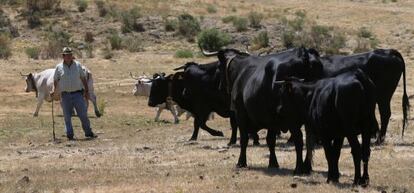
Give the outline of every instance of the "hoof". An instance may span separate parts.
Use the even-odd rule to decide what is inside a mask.
[[[32,117],[38,117],[38,114],[36,113],[32,115],[34,116]]]
[[[213,132],[213,136],[219,136],[224,137],[224,136],[223,132],[219,131],[218,131],[214,133]]]
[[[376,141],[375,144],[378,145],[382,145],[384,143],[385,139],[385,137],[378,136]]]
[[[175,120],[174,123],[175,124],[179,124],[179,120]]]
[[[96,117],[98,117],[98,118],[102,116],[103,115],[99,112],[95,112]]]
[[[279,168],[279,164],[277,163],[273,163],[275,164],[269,164],[268,167],[270,169],[278,169]]]
[[[247,166],[247,164],[245,163],[237,163],[236,166],[238,168],[246,168]]]
[[[227,146],[231,146],[236,144],[236,142],[234,142],[230,141],[227,145]]]
[[[260,146],[260,145],[259,141],[254,141],[253,144],[253,146]]]
[[[192,137],[188,140],[191,141],[196,141],[198,139],[196,137]]]

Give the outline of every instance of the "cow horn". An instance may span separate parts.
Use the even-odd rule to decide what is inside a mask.
[[[140,80],[137,78],[133,77],[132,72],[130,72],[130,77],[135,80]]]
[[[214,56],[218,55],[218,51],[214,52],[210,52],[206,51],[202,48],[201,44],[198,44],[200,49],[204,56],[210,57],[208,56]]]
[[[275,84],[282,84],[286,82],[285,80],[280,80],[282,81],[274,81]]]
[[[30,74],[27,74],[25,75],[20,72],[19,72],[21,76],[28,76]]]
[[[172,70],[176,71],[184,69],[186,66],[187,65],[183,65],[174,69]]]

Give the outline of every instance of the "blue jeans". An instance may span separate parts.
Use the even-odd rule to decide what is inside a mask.
[[[72,93],[62,92],[61,97],[61,106],[63,111],[65,126],[66,133],[68,137],[73,137],[74,133],[73,134],[72,120],[71,122],[72,111],[74,107],[76,111],[79,118],[81,122],[82,127],[85,133],[85,135],[91,135],[92,131],[90,127],[90,122],[87,116],[87,108],[85,100],[83,96],[82,92],[76,92]]]

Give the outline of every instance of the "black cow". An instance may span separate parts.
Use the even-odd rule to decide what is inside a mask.
[[[313,147],[312,136],[315,136],[322,141],[329,168],[328,171],[328,181],[338,182],[339,176],[338,162],[344,137],[346,137],[352,149],[355,171],[354,184],[368,184],[369,179],[368,170],[368,162],[370,155],[370,136],[379,128],[375,118],[375,86],[368,76],[364,74],[361,70],[356,68],[356,70],[347,72],[331,78],[322,79],[314,83],[303,83],[296,81],[280,81],[275,84],[275,90],[279,90],[280,96],[279,105],[277,114],[280,121],[293,126],[304,123],[306,127],[308,152],[312,152]],[[362,133],[362,152],[357,136]],[[362,156],[364,171],[362,178],[360,165]],[[305,167],[311,168],[310,161],[306,160],[304,164],[310,164]],[[307,159],[313,156],[308,154]]]
[[[403,116],[403,134],[408,120],[407,118],[409,110],[409,102],[406,90],[405,63],[403,58],[397,50],[391,49],[377,49],[372,51],[348,56],[342,56],[338,55],[332,56],[325,56],[320,59],[323,65],[324,72],[323,77],[329,77],[335,74],[357,67],[363,70],[370,78],[376,86],[376,102],[378,106],[381,118],[381,127],[379,135],[377,137],[377,143],[379,144],[384,141],[387,128],[391,114],[390,102],[402,74],[403,76],[403,96],[402,100]]]
[[[198,132],[200,127],[214,136],[223,136],[222,132],[210,128],[205,124],[211,112],[215,112],[219,115],[226,118],[230,118],[232,134],[229,145],[236,143],[237,131],[237,123],[233,112],[229,111],[230,103],[230,97],[223,92],[218,90],[218,85],[220,81],[220,77],[218,75],[218,61],[203,65],[199,65],[195,63],[189,63],[175,70],[184,69],[184,72],[178,72],[175,74],[168,77],[163,77],[161,76],[152,80],[152,85],[149,100],[149,106],[153,106],[163,102],[169,97],[174,101],[182,108],[192,113],[194,117],[194,129],[193,134],[190,140],[197,140]],[[254,144],[259,144],[258,134],[253,134]]]
[[[235,111],[240,131],[240,138],[241,150],[238,162],[236,167],[246,167],[246,150],[248,142],[248,133],[254,133],[263,128],[267,128],[268,132],[266,140],[270,152],[269,167],[279,167],[274,150],[275,150],[276,133],[281,130],[284,132],[290,130],[295,140],[295,147],[297,155],[297,159],[295,173],[302,173],[302,152],[303,146],[302,133],[299,132],[301,125],[294,127],[288,127],[281,122],[277,120],[277,100],[278,96],[273,92],[273,82],[291,76],[295,76],[304,78],[308,80],[312,80],[320,76],[322,72],[322,65],[318,58],[319,54],[315,50],[302,48],[294,48],[280,53],[264,56],[252,56],[241,53],[233,49],[223,49],[217,52],[211,53],[202,52],[207,56],[217,55],[220,62],[220,70],[222,75],[221,84],[221,88],[227,90],[231,95],[231,110]]]

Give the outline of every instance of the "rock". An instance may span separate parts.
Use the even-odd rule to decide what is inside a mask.
[[[29,177],[27,176],[23,176],[17,183],[20,185],[25,185],[29,183],[30,181]]]
[[[28,168],[24,168],[22,171],[22,172],[26,172],[29,171]]]
[[[166,175],[167,177],[171,175],[170,174],[169,171]]]
[[[219,149],[218,151],[219,153],[223,153],[228,151],[228,149]]]
[[[211,149],[213,148],[209,145],[205,145],[201,147],[204,149]]]
[[[381,193],[387,193],[387,191],[383,190],[382,189]]]
[[[61,154],[59,154],[59,159],[62,159],[63,157],[63,155]]]
[[[205,177],[201,175],[200,174],[199,179],[203,180],[204,178]]]
[[[297,188],[297,184],[295,183],[293,183],[289,186],[291,186],[291,188]]]

